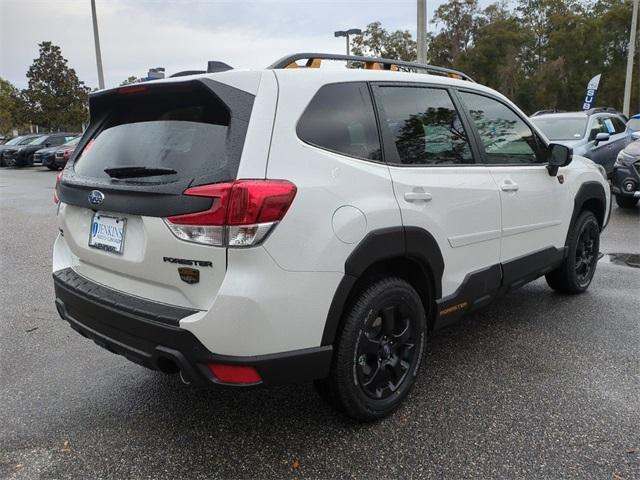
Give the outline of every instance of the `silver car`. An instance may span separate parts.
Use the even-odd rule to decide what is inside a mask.
[[[612,175],[614,163],[619,152],[634,140],[633,133],[625,124],[625,119],[617,112],[611,109],[604,109],[597,108],[584,112],[574,112],[534,114],[530,120],[553,142],[562,144],[573,148],[574,153],[588,158],[604,167],[608,175]]]

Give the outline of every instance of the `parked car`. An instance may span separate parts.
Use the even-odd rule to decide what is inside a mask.
[[[52,165],[50,168],[56,170],[64,167],[71,156],[75,150],[78,143],[79,143],[80,137],[76,137],[76,138],[56,149]]]
[[[620,151],[615,162],[612,177],[612,191],[615,196],[617,205],[622,208],[631,208],[635,207],[640,199],[640,140],[631,143],[624,149]]]
[[[5,165],[15,167],[19,167],[33,165],[33,161],[35,152],[43,148],[62,145],[78,135],[77,133],[51,133],[42,135],[34,139],[29,143],[4,149],[3,154]]]
[[[627,123],[627,129],[632,132],[640,132],[640,113],[635,115],[631,117]]]
[[[572,147],[574,154],[586,157],[603,166],[610,177],[613,171],[613,165],[619,151],[623,149],[634,140],[630,131],[626,129],[625,121],[621,114],[612,109],[606,108],[595,108],[585,112],[550,113],[532,116],[531,120],[547,137],[551,141]]]
[[[16,138],[10,136],[0,135],[0,145],[5,144],[13,138]]]
[[[604,169],[560,144],[548,142],[526,115],[502,94],[472,81],[465,73],[406,62],[326,54],[298,54],[281,59],[266,70],[208,73],[91,93],[90,124],[68,166],[57,176],[58,234],[52,257],[57,311],[75,330],[104,348],[153,369],[179,374],[186,383],[240,388],[314,379],[321,395],[346,414],[360,420],[374,420],[391,413],[409,393],[425,355],[425,343],[432,333],[505,293],[543,275],[553,290],[574,295],[587,290],[596,270],[600,233],[608,222],[611,196]],[[324,59],[359,62],[379,69],[286,68],[300,60],[314,66]],[[396,71],[399,66],[428,74]]]
[[[4,158],[4,150],[11,149],[25,145],[42,135],[38,134],[30,134],[16,137],[8,141],[4,144],[0,145],[0,165],[5,167]]]

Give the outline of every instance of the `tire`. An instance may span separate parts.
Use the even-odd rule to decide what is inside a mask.
[[[598,260],[600,227],[594,214],[590,211],[584,211],[578,217],[570,232],[566,257],[560,266],[546,275],[546,281],[551,288],[561,293],[574,294],[582,293],[587,290],[594,276]]]
[[[361,421],[373,421],[385,417],[397,408],[413,387],[423,356],[426,339],[426,315],[421,299],[409,283],[399,278],[388,277],[370,283],[355,299],[346,312],[334,348],[334,353],[329,377],[315,382],[316,388],[321,397],[348,416]]]
[[[45,166],[50,170],[55,171],[59,169],[59,167],[55,164],[49,164]]]
[[[629,209],[634,208],[637,204],[639,199],[637,198],[626,196],[620,195],[616,195],[615,197],[617,205],[621,208],[625,209]]]

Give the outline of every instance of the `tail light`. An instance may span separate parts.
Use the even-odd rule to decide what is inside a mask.
[[[54,187],[53,198],[54,204],[58,204],[60,202],[58,194],[58,187],[61,181],[63,173],[63,171],[60,171],[56,176],[55,186]]]
[[[293,183],[285,180],[236,180],[238,181],[193,187],[186,190],[183,195],[207,197],[212,199],[211,207],[204,211],[168,217],[164,220],[176,237],[186,241],[216,246],[241,247],[251,247],[261,243],[285,215],[295,196],[297,189]]]

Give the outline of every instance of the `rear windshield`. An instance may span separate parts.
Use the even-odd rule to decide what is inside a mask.
[[[569,117],[560,117],[534,118],[530,119],[545,135],[548,139],[553,141],[560,140],[579,140],[584,137],[587,124],[587,118]]]
[[[81,176],[114,179],[118,181],[151,182],[170,182],[179,179],[213,176],[221,181],[234,177],[238,167],[230,163],[228,142],[231,115],[228,107],[205,88],[183,92],[162,93],[122,94],[116,97],[99,132],[86,145],[74,165],[75,172]],[[113,170],[119,170],[119,174],[115,175]],[[162,174],[148,175],[155,172]]]

